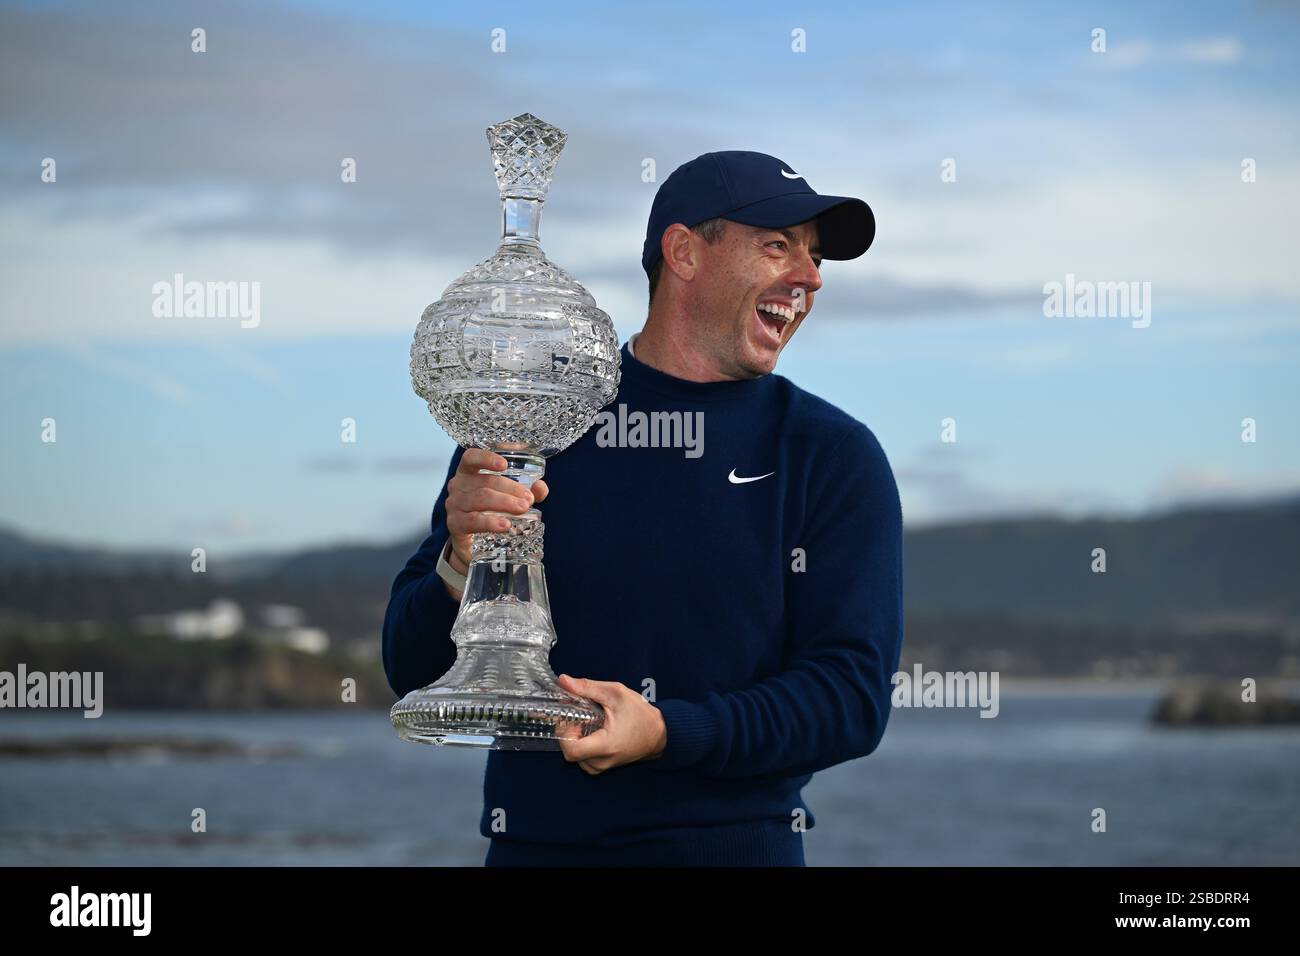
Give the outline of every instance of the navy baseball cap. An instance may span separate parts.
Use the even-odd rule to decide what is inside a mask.
[[[690,227],[717,217],[749,225],[782,228],[817,218],[822,259],[849,260],[865,253],[875,237],[875,220],[871,208],[861,199],[817,194],[800,175],[776,157],[753,151],[723,151],[706,153],[678,167],[659,187],[650,212],[642,260],[647,276],[661,259],[661,239],[667,227],[678,222]]]

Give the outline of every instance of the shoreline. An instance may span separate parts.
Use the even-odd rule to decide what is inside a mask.
[[[1087,694],[1129,694],[1162,693],[1174,687],[1205,682],[1221,686],[1239,682],[1239,678],[1185,675],[1155,678],[1108,678],[1078,677],[1000,678],[999,689],[1017,692],[1057,692]],[[1266,676],[1256,678],[1258,686],[1281,687],[1291,692],[1300,692],[1300,678]]]
[[[55,716],[76,718],[89,728],[112,714],[131,716],[172,716],[188,718],[208,715],[225,717],[238,716],[257,717],[353,713],[371,719],[381,715],[385,717],[393,704],[356,703],[352,705],[252,707],[218,707],[184,708],[145,706],[107,706],[100,718],[88,719],[76,708],[0,707],[0,733],[6,721],[22,720],[21,714],[37,719]],[[1082,676],[1014,678],[999,674],[999,692],[1014,695],[1129,696],[1162,695],[1173,688],[1205,683],[1220,687],[1239,683],[1239,679],[1228,677],[1183,676],[1135,678],[1102,678]],[[1288,694],[1300,696],[1300,678],[1266,676],[1257,678],[1259,688],[1280,688]]]

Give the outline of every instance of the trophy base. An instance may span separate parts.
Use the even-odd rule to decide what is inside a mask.
[[[527,668],[533,686],[527,690],[511,691],[483,685],[496,682],[479,680],[455,683],[451,680],[464,674],[457,665],[439,682],[411,692],[391,708],[390,719],[403,740],[427,744],[495,750],[559,751],[563,740],[581,739],[604,725],[604,709],[594,701],[572,695],[561,688],[540,649],[535,649],[541,660],[532,660]],[[480,649],[470,660],[480,677],[500,671],[482,658],[497,657],[496,653]]]

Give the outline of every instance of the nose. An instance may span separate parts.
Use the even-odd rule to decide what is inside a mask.
[[[791,287],[802,287],[806,293],[813,293],[819,290],[822,285],[819,270],[811,255],[806,248],[801,248],[792,261],[791,269],[786,278]]]

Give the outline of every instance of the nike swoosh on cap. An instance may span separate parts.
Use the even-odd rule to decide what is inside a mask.
[[[782,176],[788,179],[798,179],[802,178],[800,175],[786,171],[785,169],[780,170]]]
[[[728,476],[729,483],[738,484],[756,481],[770,476],[776,472],[766,473],[768,474],[752,477],[737,477],[734,467]]]

